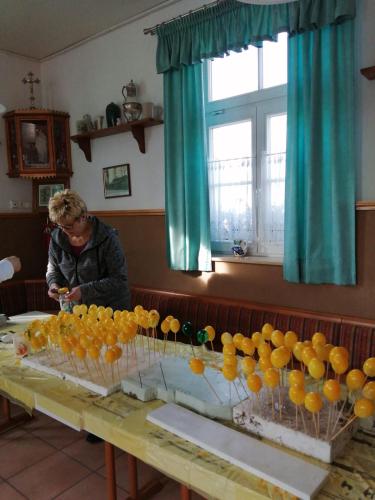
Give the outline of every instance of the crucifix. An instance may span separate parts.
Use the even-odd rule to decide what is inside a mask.
[[[30,102],[30,109],[35,109],[34,103],[35,99],[34,92],[34,84],[39,84],[41,79],[37,78],[33,79],[34,74],[30,71],[30,72],[26,74],[28,75],[21,80],[25,84],[29,84],[30,86],[30,98],[29,96]]]

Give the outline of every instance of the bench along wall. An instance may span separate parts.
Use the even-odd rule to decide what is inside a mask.
[[[277,306],[297,308],[316,312],[358,317],[364,319],[375,319],[375,295],[374,291],[375,275],[375,262],[373,249],[375,245],[375,210],[357,210],[357,259],[358,285],[351,287],[341,287],[330,285],[298,285],[285,282],[282,277],[282,266],[276,266],[233,263],[215,263],[215,271],[211,273],[187,273],[168,270],[166,259],[165,234],[165,219],[163,211],[146,211],[96,213],[104,222],[117,228],[128,260],[130,284],[142,287],[199,295],[249,301]],[[16,278],[21,279],[40,278],[44,276],[46,265],[46,250],[44,246],[42,230],[46,215],[16,214],[18,215],[0,214],[0,256],[18,254],[23,260],[23,269]]]

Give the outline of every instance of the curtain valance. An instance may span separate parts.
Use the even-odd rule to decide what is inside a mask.
[[[205,8],[157,28],[158,41],[157,54],[157,72],[161,73],[200,62],[205,59],[222,56],[230,50],[240,51],[250,45],[261,46],[263,40],[275,40],[278,33],[286,31],[291,35],[317,29],[330,24],[336,24],[355,17],[355,0],[297,0],[293,2],[267,5],[251,4],[244,4],[235,0],[225,0],[214,6]]]

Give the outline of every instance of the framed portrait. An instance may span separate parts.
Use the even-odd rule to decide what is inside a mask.
[[[70,187],[69,178],[55,178],[51,179],[33,179],[33,210],[39,212],[48,211],[48,206],[49,200],[55,193],[63,190]]]
[[[103,174],[104,196],[106,198],[113,198],[118,197],[131,196],[130,169],[129,164],[124,164],[108,167],[103,168]]]

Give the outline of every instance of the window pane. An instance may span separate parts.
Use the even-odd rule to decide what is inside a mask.
[[[267,116],[267,152],[271,154],[285,152],[286,150],[286,137],[287,117],[286,113],[282,113],[284,114],[270,115]]]
[[[209,161],[208,168],[210,191],[210,210],[211,232],[211,240],[216,241],[230,241],[233,245],[233,240],[242,239],[248,241],[253,241],[255,237],[255,226],[253,222],[253,181],[252,176],[253,162],[253,158],[243,158],[218,161]]]
[[[278,35],[278,42],[263,42],[263,88],[267,88],[287,83],[287,40],[288,36],[285,32]]]
[[[250,120],[248,121],[238,122],[233,124],[220,126],[211,128],[211,146],[210,151],[212,160],[224,160],[238,158],[248,157],[252,156],[252,124]]]
[[[222,58],[216,58],[210,62],[211,76],[210,100],[218,100],[258,90],[258,49],[250,45],[249,48],[240,53],[230,52],[230,55]]]
[[[278,255],[283,253],[284,226],[285,175],[286,127],[287,115],[283,113],[281,114],[269,114],[266,118],[266,125],[267,135],[266,139],[267,151],[263,154],[261,177],[261,190],[262,196],[260,200],[260,207],[259,236],[260,246],[259,251],[266,255]]]

